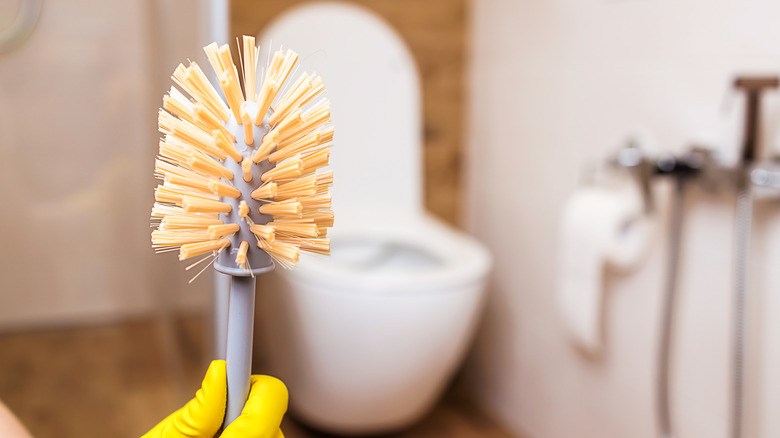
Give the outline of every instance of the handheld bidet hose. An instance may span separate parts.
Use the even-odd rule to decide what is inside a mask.
[[[736,206],[734,282],[733,333],[733,350],[732,409],[731,438],[738,438],[742,436],[743,423],[744,389],[744,368],[746,317],[746,300],[748,277],[748,267],[752,226],[753,202],[753,196],[749,185],[745,185],[738,193]]]
[[[741,438],[743,430],[744,406],[744,368],[746,341],[745,343],[747,312],[746,307],[749,270],[749,259],[753,209],[754,205],[751,182],[749,176],[752,166],[760,157],[759,141],[761,112],[761,94],[768,89],[774,89],[780,86],[780,78],[771,76],[739,77],[734,81],[734,87],[743,91],[745,95],[745,115],[743,129],[741,159],[737,172],[737,194],[734,245],[734,283],[733,332],[732,345],[733,351],[732,374],[732,413],[730,438]]]
[[[662,305],[662,316],[657,368],[657,381],[656,394],[658,429],[660,438],[674,438],[671,416],[670,389],[670,379],[672,336],[674,323],[682,241],[682,228],[684,221],[685,184],[686,176],[676,176],[675,185],[669,219],[669,241],[666,284]]]

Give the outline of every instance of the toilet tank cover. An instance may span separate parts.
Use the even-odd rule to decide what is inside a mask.
[[[413,58],[399,35],[383,20],[364,8],[343,3],[316,3],[293,8],[276,18],[259,36],[261,68],[270,48],[276,50],[282,45],[297,52],[300,56],[294,78],[304,71],[311,73],[315,71],[322,77],[331,103],[331,114],[335,129],[334,145],[331,152],[331,166],[334,171],[333,205],[339,222],[365,219],[375,215],[398,214],[418,214],[422,211],[421,132],[421,110],[419,77]]]

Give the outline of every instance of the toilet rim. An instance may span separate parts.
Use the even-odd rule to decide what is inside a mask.
[[[440,260],[440,265],[421,272],[410,272],[402,276],[384,272],[360,272],[341,267],[334,263],[326,256],[302,256],[301,260],[295,268],[285,273],[292,281],[310,284],[314,283],[325,286],[338,286],[340,290],[358,290],[362,293],[371,293],[380,294],[384,292],[396,294],[407,292],[418,293],[428,291],[435,293],[445,288],[470,285],[483,280],[489,271],[492,264],[491,256],[485,247],[474,238],[452,228],[435,218],[425,216],[400,222],[382,223],[373,222],[369,225],[353,225],[333,232],[333,240],[365,239],[384,242],[391,242],[422,249]]]

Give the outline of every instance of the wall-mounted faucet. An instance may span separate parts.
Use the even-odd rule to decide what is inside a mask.
[[[657,176],[670,176],[676,182],[670,219],[670,242],[668,258],[666,287],[663,300],[662,329],[659,345],[657,385],[657,407],[659,436],[663,438],[674,438],[671,416],[669,394],[669,382],[670,356],[681,247],[685,187],[688,181],[695,181],[703,187],[711,189],[727,187],[737,193],[734,265],[733,351],[732,410],[730,438],[742,437],[743,423],[743,410],[746,303],[753,204],[752,186],[757,185],[780,188],[780,170],[761,160],[762,152],[760,146],[761,99],[765,91],[779,87],[780,79],[776,76],[739,76],[734,81],[732,86],[745,94],[745,111],[740,158],[736,165],[726,166],[719,160],[711,148],[694,147],[687,153],[677,156],[668,155],[655,158],[648,157],[632,142],[609,161],[610,165],[626,168],[635,176],[643,189],[647,212],[651,210],[653,204],[649,181]]]

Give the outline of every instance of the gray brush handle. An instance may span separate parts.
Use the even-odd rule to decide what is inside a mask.
[[[252,277],[233,276],[229,294],[230,295],[226,353],[227,377],[227,401],[224,428],[240,416],[248,396],[250,387],[255,294],[256,279]]]
[[[215,275],[214,284],[215,288],[214,293],[213,333],[214,358],[222,360],[226,360],[226,350],[229,304],[229,294],[232,276],[215,271]]]

